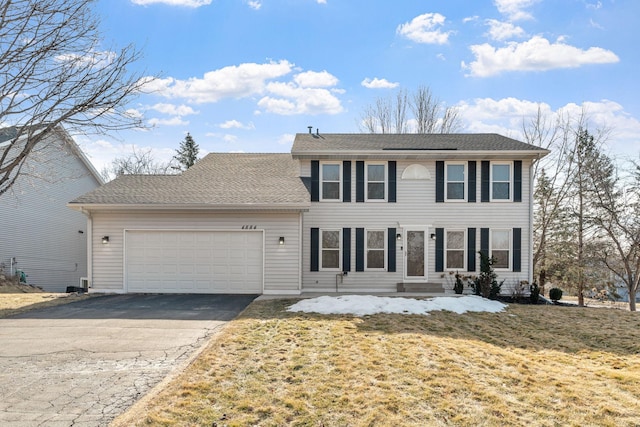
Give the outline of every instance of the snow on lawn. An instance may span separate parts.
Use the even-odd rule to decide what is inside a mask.
[[[337,297],[327,296],[301,300],[286,309],[292,312],[303,312],[325,314],[350,314],[358,316],[372,315],[378,313],[419,314],[427,315],[431,311],[444,310],[461,314],[467,312],[501,312],[507,306],[499,302],[490,300],[477,296],[443,297],[421,300],[399,297],[381,297],[365,295],[346,295]]]

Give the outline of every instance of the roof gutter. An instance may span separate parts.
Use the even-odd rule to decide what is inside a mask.
[[[374,150],[320,150],[292,152],[292,158],[297,159],[341,158],[349,159],[364,158],[396,158],[400,159],[421,158],[467,158],[471,157],[478,158],[517,158],[521,159],[528,158],[536,159],[545,156],[551,152],[545,149],[537,150],[418,150],[383,150],[378,149]]]
[[[67,203],[67,207],[84,213],[88,211],[100,211],[116,210],[120,211],[133,210],[141,210],[164,211],[174,210],[203,211],[223,211],[227,212],[238,211],[286,211],[303,212],[309,210],[310,203],[298,204],[272,204],[268,205],[250,204],[234,204],[222,205],[200,204],[119,204],[97,203],[72,203]]]

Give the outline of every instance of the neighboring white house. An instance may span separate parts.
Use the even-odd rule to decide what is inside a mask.
[[[392,292],[411,289],[445,293],[452,280],[448,272],[478,274],[480,249],[498,259],[496,269],[500,280],[506,279],[504,291],[521,280],[532,281],[532,164],[549,151],[495,134],[400,134],[297,134],[290,154],[210,154],[180,176],[123,176],[72,201],[68,206],[87,214],[90,243],[90,287],[97,292],[231,293],[297,294],[304,292]]]
[[[49,137],[47,141],[29,155],[18,179],[8,192],[0,196],[0,220],[3,226],[0,236],[0,261],[7,275],[22,270],[27,276],[27,282],[51,292],[64,292],[68,286],[80,286],[80,279],[87,276],[87,219],[82,213],[72,211],[67,208],[68,201],[100,186],[103,182],[98,173],[65,130],[59,126]],[[8,145],[15,136],[15,128],[2,128],[0,132],[0,146]],[[25,143],[20,138],[16,144]]]

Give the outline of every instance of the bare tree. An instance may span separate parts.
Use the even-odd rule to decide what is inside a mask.
[[[142,126],[141,118],[127,111],[126,106],[130,99],[139,93],[148,80],[131,73],[128,68],[139,58],[139,54],[131,45],[116,51],[103,48],[97,19],[92,8],[93,0],[5,0],[0,3],[0,123],[6,126],[15,126],[16,132],[9,140],[0,145],[0,194],[6,192],[14,183],[19,175],[27,157],[35,148],[47,143],[49,135],[61,124],[71,132],[99,133]]]
[[[145,149],[137,149],[134,147],[131,153],[122,157],[115,158],[109,166],[105,166],[101,171],[101,175],[106,182],[111,180],[116,177],[123,175],[135,174],[154,175],[173,174],[178,173],[180,169],[173,161],[167,162],[161,162],[156,159],[151,148]]]
[[[455,107],[448,107],[441,101],[434,96],[429,88],[421,85],[411,96],[406,90],[400,89],[394,96],[383,98],[377,98],[374,104],[370,104],[365,108],[361,117],[360,129],[370,133],[450,133],[458,131],[461,127],[461,121],[459,115],[459,110]]]
[[[619,175],[618,166],[609,158],[602,155],[597,165],[591,172],[591,178],[594,183],[594,213],[587,219],[597,227],[600,233],[598,237],[606,241],[606,245],[601,245],[600,258],[604,264],[614,275],[625,283],[629,296],[629,311],[636,311],[636,297],[640,284],[640,164],[634,163],[634,173],[631,179],[625,179]]]

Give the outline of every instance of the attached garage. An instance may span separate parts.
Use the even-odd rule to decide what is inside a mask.
[[[126,292],[150,293],[230,293],[258,294],[263,292],[264,261],[263,250],[264,245],[263,232],[259,230],[196,230],[192,231],[178,230],[125,230],[125,284]]]

